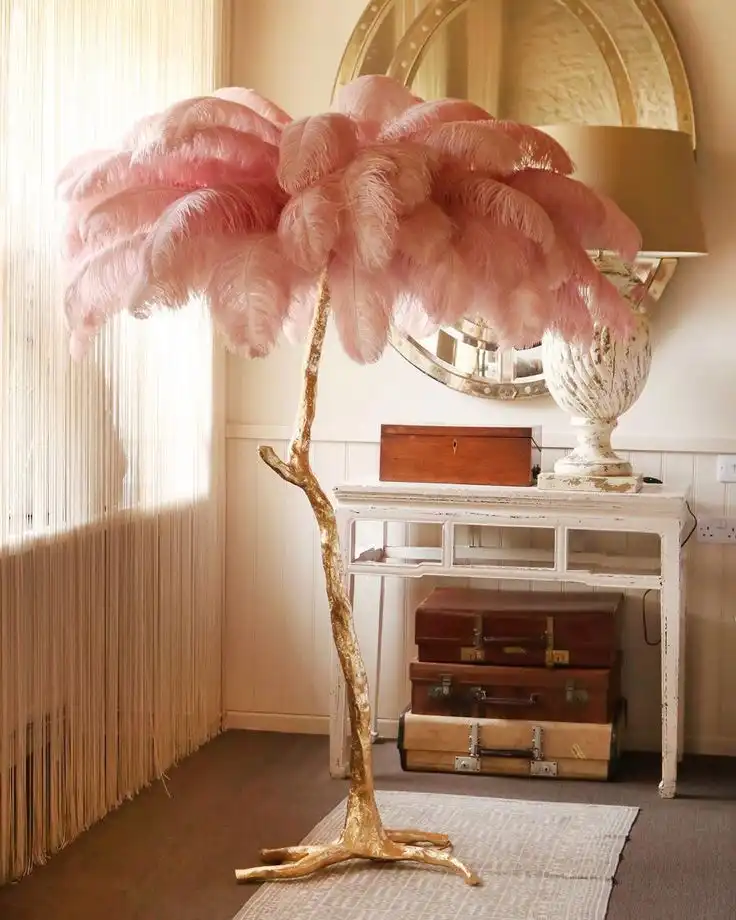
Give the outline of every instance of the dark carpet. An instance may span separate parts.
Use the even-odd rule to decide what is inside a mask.
[[[0,889],[0,920],[226,920],[231,919],[255,888],[234,883],[233,869],[257,864],[259,847],[295,844],[346,794],[346,784],[328,777],[326,738],[229,731],[171,770],[165,786],[159,782],[114,812],[20,883]],[[377,787],[505,797],[635,805],[641,808],[617,874],[607,920],[734,920],[736,916],[736,760],[716,758],[687,758],[682,766],[679,798],[664,802],[657,797],[658,758],[641,755],[626,756],[619,781],[606,783],[409,774],[401,772],[394,743],[375,747]],[[460,883],[448,876],[447,884]]]

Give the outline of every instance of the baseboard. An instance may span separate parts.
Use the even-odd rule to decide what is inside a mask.
[[[329,735],[329,721],[328,716],[233,711],[229,711],[224,714],[223,726],[224,730],[244,730],[296,734]],[[736,738],[725,736],[714,736],[710,737],[689,737],[685,743],[685,750],[687,754],[736,757]],[[657,744],[648,739],[632,737],[624,740],[624,750],[642,752],[658,753],[660,749]],[[394,741],[398,736],[398,719],[379,719],[379,737]]]
[[[225,730],[244,730],[296,734],[329,735],[329,720],[327,716],[229,711],[224,714],[223,726]],[[398,738],[398,719],[379,719],[378,728],[380,736],[392,740]]]
[[[711,737],[694,738],[686,739],[685,746],[685,750],[686,754],[690,754],[712,756],[719,756],[736,757],[736,738],[725,736],[709,736]]]

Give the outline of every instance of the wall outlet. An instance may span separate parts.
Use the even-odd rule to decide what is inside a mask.
[[[714,517],[710,518],[700,518],[698,522],[697,535],[698,542],[736,545],[736,518],[731,518]]]
[[[736,483],[736,455],[719,455],[717,459],[717,478],[719,482],[726,483]]]

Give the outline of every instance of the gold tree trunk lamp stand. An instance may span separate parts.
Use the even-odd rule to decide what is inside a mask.
[[[345,585],[343,562],[334,509],[311,468],[309,458],[312,424],[315,416],[318,372],[329,315],[329,292],[324,279],[320,286],[317,305],[308,336],[303,384],[295,433],[289,447],[287,462],[282,461],[271,447],[260,447],[259,452],[263,461],[283,479],[303,490],[311,506],[318,524],[333,638],[345,681],[351,734],[350,781],[345,823],[342,834],[336,842],[323,845],[297,846],[260,851],[262,861],[271,865],[236,871],[236,879],[243,882],[302,878],[324,868],[355,859],[364,859],[386,862],[414,862],[448,869],[463,876],[468,885],[478,885],[481,879],[449,852],[451,844],[448,835],[417,830],[390,830],[383,827],[375,798],[372,762],[371,713],[367,675],[354,628],[353,613]]]
[[[571,343],[555,332],[545,333],[542,349],[545,377],[550,394],[558,405],[573,416],[573,425],[577,430],[578,447],[555,463],[554,472],[539,475],[539,489],[628,493],[641,491],[643,479],[612,449],[611,436],[620,416],[632,407],[645,387],[651,365],[651,347],[647,304],[658,301],[681,259],[707,254],[698,203],[695,160],[691,135],[678,131],[640,127],[565,125],[542,127],[566,148],[576,166],[575,178],[614,200],[642,231],[643,243],[634,265],[626,265],[608,253],[591,254],[599,270],[627,296],[635,316],[634,334],[627,340],[615,340],[604,326],[596,329],[590,348]]]

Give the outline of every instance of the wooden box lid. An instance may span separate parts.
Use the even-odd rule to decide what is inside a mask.
[[[538,436],[538,429],[529,427],[486,427],[464,426],[442,426],[382,424],[381,429],[381,438],[397,436],[431,437],[444,436],[451,438],[517,438],[529,440],[535,440]]]

